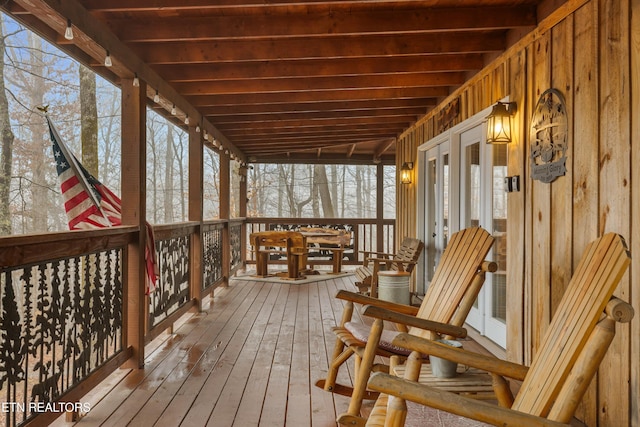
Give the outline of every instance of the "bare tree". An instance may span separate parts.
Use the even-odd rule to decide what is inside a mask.
[[[173,192],[174,180],[173,168],[174,154],[174,141],[173,128],[171,124],[167,123],[167,136],[166,143],[165,164],[164,195],[164,223],[171,223],[174,221],[173,208],[174,196]]]
[[[15,137],[11,127],[9,115],[9,109],[4,80],[4,67],[5,41],[3,24],[0,20],[0,142],[2,145],[0,153],[0,235],[6,235],[11,234],[12,230],[10,211],[10,194],[12,170],[13,158],[13,144]]]
[[[323,214],[323,218],[331,218],[335,217],[335,213],[328,182],[325,165],[317,164],[314,167],[314,186],[316,186],[322,206]]]
[[[95,73],[83,66],[79,66],[80,95],[80,117],[81,129],[82,163],[83,165],[93,176],[98,177],[99,168],[98,153],[98,121],[96,97],[96,80]]]
[[[32,212],[32,224],[33,230],[40,231],[48,230],[47,223],[47,216],[49,209],[49,195],[47,190],[48,186],[46,180],[45,155],[45,150],[49,145],[45,123],[42,121],[35,121],[30,123],[30,127],[32,138],[31,144],[33,163],[32,169],[33,173],[33,190],[32,190],[34,205]],[[42,47],[42,40],[33,33],[29,33],[30,56],[29,67],[32,75],[31,82],[31,87],[29,93],[29,105],[35,106],[43,105],[46,89],[44,75],[44,53]],[[50,159],[46,164],[51,164]]]

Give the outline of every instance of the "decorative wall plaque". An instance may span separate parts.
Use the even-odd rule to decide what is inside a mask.
[[[531,178],[549,183],[566,173],[566,157],[568,133],[566,106],[562,95],[557,89],[547,89],[540,97],[533,113],[530,132],[531,150],[530,156],[531,164]]]
[[[445,107],[441,110],[439,112],[436,119],[437,121],[438,133],[441,133],[450,128],[455,120],[459,113],[459,97],[453,100]]]

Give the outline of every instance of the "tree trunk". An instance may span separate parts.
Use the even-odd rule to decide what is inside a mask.
[[[98,122],[96,92],[96,80],[95,75],[92,71],[81,65],[79,68],[80,90],[80,120],[81,124],[82,164],[93,176],[97,178],[99,172],[98,149]]]
[[[326,173],[325,165],[314,165],[314,185],[317,187],[322,205],[323,213],[323,218],[335,218],[335,213],[331,196],[331,193]]]
[[[363,187],[362,183],[363,179],[362,172],[362,168],[359,164],[356,168],[356,196],[357,194],[356,201],[356,215],[359,219],[363,217],[363,200],[362,200],[364,196],[363,191]]]
[[[167,125],[167,136],[165,164],[164,201],[164,223],[171,223],[174,221],[173,208],[173,177],[174,139],[172,125]]]
[[[12,131],[9,117],[8,104],[4,82],[4,62],[5,44],[3,27],[0,21],[0,142],[2,145],[0,153],[0,235],[8,235],[12,233],[12,226],[9,206],[10,200],[10,193],[13,157],[13,149],[14,135]]]
[[[32,194],[33,200],[32,223],[32,229],[26,232],[44,232],[48,231],[47,223],[48,213],[50,209],[49,202],[48,185],[46,181],[46,172],[51,164],[51,159],[45,160],[45,149],[49,146],[50,142],[44,121],[38,121],[30,124],[29,129],[33,139],[33,179]],[[29,104],[35,106],[43,105],[44,95],[46,91],[44,75],[44,58],[41,38],[29,32],[30,58],[31,86]],[[59,197],[56,202],[60,203]]]

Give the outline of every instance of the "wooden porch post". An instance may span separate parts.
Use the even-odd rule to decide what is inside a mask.
[[[222,242],[223,246],[222,255],[222,266],[223,286],[228,286],[230,274],[231,255],[230,226],[229,222],[230,216],[230,157],[221,151],[220,154],[220,218],[227,221],[222,234]]]
[[[240,196],[239,216],[246,219],[247,215],[247,174],[248,170],[247,166],[241,166],[239,171],[240,175]],[[241,255],[242,264],[242,268],[246,268],[246,252],[245,248],[247,247],[246,237],[247,235],[246,226],[246,221],[241,224],[240,248],[242,248]]]
[[[122,186],[122,225],[136,225],[140,231],[135,239],[129,244],[127,253],[125,298],[127,307],[123,314],[125,327],[125,345],[132,348],[132,356],[123,366],[129,368],[142,368],[144,364],[145,314],[147,309],[145,259],[145,247],[146,239],[145,224],[146,202],[146,85],[142,80],[138,86],[134,86],[131,79],[123,79],[122,83],[121,118],[122,137],[121,182],[127,184]]]
[[[188,220],[199,223],[191,236],[190,253],[190,280],[191,296],[194,300],[199,311],[202,311],[203,266],[202,264],[203,254],[202,232],[203,212],[203,145],[201,132],[196,132],[195,127],[189,127],[189,194],[188,198],[189,207]]]
[[[378,162],[376,170],[376,193],[377,191],[376,200],[376,250],[386,252],[384,246],[384,225],[383,221],[384,213],[384,165]]]

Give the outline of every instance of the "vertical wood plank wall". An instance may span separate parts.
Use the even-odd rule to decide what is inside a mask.
[[[416,163],[418,146],[439,134],[436,118],[440,109],[457,97],[460,101],[460,112],[454,124],[461,122],[506,96],[517,102],[516,139],[508,148],[508,175],[521,175],[521,191],[508,195],[507,358],[528,364],[534,354],[587,243],[605,232],[617,232],[625,238],[632,252],[632,263],[615,294],[632,303],[638,314],[631,324],[617,326],[616,337],[577,414],[588,426],[640,426],[640,279],[640,227],[632,227],[640,221],[640,125],[640,0],[569,0],[563,8],[540,23],[537,29],[493,62],[398,138],[397,168],[407,161]],[[568,111],[569,129],[566,175],[548,185],[530,178],[530,146],[529,127],[533,110],[541,93],[552,86],[564,95]],[[398,237],[416,234],[416,195],[418,186],[415,179],[411,185],[398,184]]]

